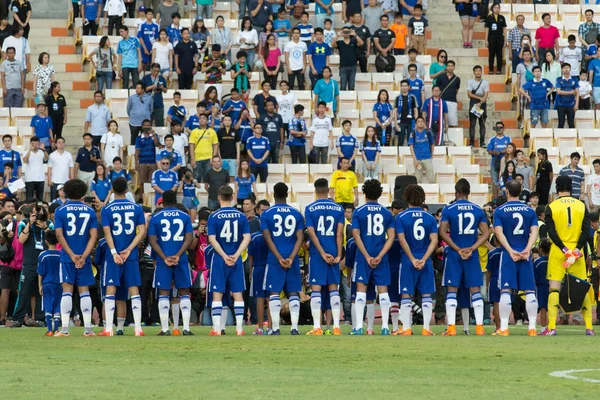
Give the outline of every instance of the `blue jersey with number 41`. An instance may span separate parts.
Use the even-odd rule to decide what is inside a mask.
[[[478,239],[478,227],[481,222],[487,223],[487,219],[483,210],[477,205],[466,200],[458,200],[442,210],[441,221],[445,221],[449,223],[450,233],[450,237],[457,246],[462,249],[467,248],[475,244]]]
[[[175,255],[181,248],[185,239],[185,235],[193,232],[191,221],[187,213],[182,212],[175,208],[166,208],[152,216],[149,223],[148,230],[148,236],[156,236],[158,245],[167,257]],[[184,252],[181,257],[187,259],[186,252]]]
[[[209,217],[207,225],[208,229],[208,236],[215,235],[217,240],[224,252],[228,255],[234,255],[237,251],[243,239],[243,234],[250,234],[248,218],[242,213],[236,209],[231,207],[224,207],[213,213]]]
[[[56,210],[54,223],[55,229],[62,229],[64,238],[70,248],[75,255],[79,255],[83,254],[88,244],[91,229],[98,229],[98,222],[96,214],[92,208],[81,202],[70,201]],[[61,252],[61,262],[74,263],[64,249]],[[89,255],[86,262],[91,262]]]
[[[376,202],[368,202],[354,211],[352,222],[352,228],[360,230],[360,236],[367,252],[372,257],[377,257],[380,252],[383,248],[387,239],[387,230],[394,227],[394,218],[391,212],[387,208]],[[364,262],[366,261],[361,251],[357,251],[356,258],[356,262]],[[387,253],[382,258],[382,262],[388,262]]]
[[[269,230],[272,241],[282,257],[287,258],[293,251],[297,239],[296,232],[304,230],[304,220],[299,210],[286,204],[276,204],[271,207],[262,213],[260,218],[262,231]],[[269,251],[268,260],[268,264],[273,264],[280,265],[270,250]]]
[[[113,241],[116,251],[120,252],[126,249],[132,243],[137,233],[136,227],[140,225],[145,225],[145,220],[144,213],[141,206],[125,199],[117,199],[102,208],[101,215],[102,227],[110,227]],[[127,260],[138,260],[138,251],[133,250]]]

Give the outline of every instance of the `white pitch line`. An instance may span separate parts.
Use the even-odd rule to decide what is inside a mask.
[[[583,377],[574,376],[571,374],[583,372],[600,371],[600,369],[581,369],[579,370],[573,370],[555,371],[550,373],[549,375],[554,377],[585,381],[585,382],[596,383],[600,384],[600,379],[598,379]]]

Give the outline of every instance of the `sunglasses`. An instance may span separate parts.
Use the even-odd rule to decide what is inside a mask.
[[[168,165],[171,163],[167,162],[161,162],[161,165]]]
[[[446,59],[448,57],[443,55],[442,55],[438,58],[442,58]]]

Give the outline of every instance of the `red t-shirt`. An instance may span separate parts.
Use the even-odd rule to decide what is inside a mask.
[[[555,26],[551,26],[547,28],[543,26],[536,30],[535,40],[539,40],[538,47],[542,49],[554,48],[555,39],[560,38],[560,35],[558,30]]]

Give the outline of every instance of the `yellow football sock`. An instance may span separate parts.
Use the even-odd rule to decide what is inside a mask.
[[[548,329],[556,329],[556,322],[558,314],[559,300],[559,291],[550,291],[548,299]]]
[[[582,310],[581,312],[586,326],[586,329],[593,329],[592,320],[592,304],[590,300],[589,296],[586,296],[583,303]]]

